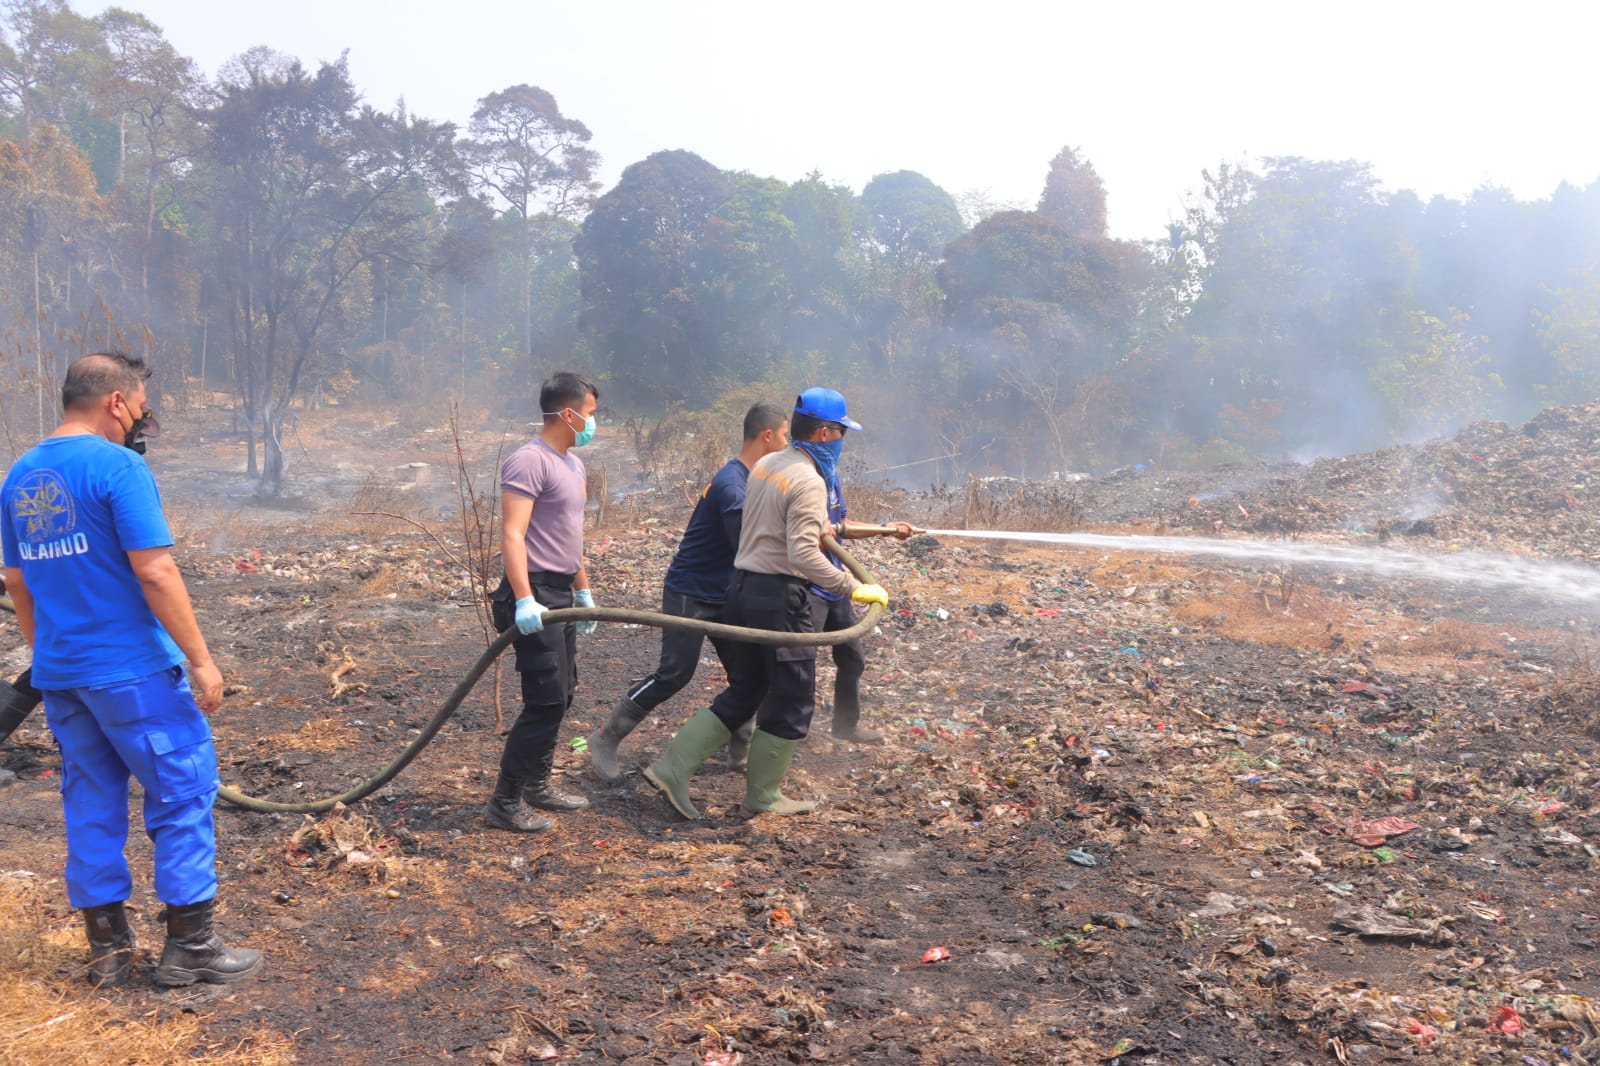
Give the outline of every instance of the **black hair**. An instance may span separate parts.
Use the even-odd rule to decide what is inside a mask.
[[[834,421],[821,419],[796,411],[791,415],[790,433],[791,439],[797,441],[807,441],[821,428],[831,426],[839,429],[842,433],[847,429],[840,423]]]
[[[743,422],[743,438],[746,442],[756,440],[766,431],[777,429],[789,420],[789,414],[777,405],[766,402],[758,402],[749,408]]]
[[[580,405],[587,396],[592,395],[598,400],[601,391],[592,383],[574,372],[559,372],[552,375],[542,383],[539,397],[541,414],[556,414],[569,407]]]
[[[142,358],[115,351],[94,353],[81,357],[68,368],[63,382],[61,399],[64,410],[79,410],[93,406],[99,400],[115,391],[130,393],[140,384],[150,378],[152,371]],[[141,412],[135,412],[136,419]]]

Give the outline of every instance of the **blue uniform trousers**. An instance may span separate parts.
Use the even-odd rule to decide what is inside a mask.
[[[209,727],[194,700],[182,667],[173,667],[145,677],[104,687],[44,691],[45,713],[62,753],[62,791],[68,851],[65,873],[70,903],[77,908],[96,907],[128,899],[133,883],[124,852],[129,828],[130,774],[144,788],[144,829],[153,843],[156,893],[166,905],[183,906],[212,899],[216,896],[215,843],[212,809],[219,785],[216,756]]]

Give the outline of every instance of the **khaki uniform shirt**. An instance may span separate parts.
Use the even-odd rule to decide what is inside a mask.
[[[826,485],[811,459],[798,449],[788,448],[761,458],[750,472],[735,568],[749,572],[794,576],[820,588],[846,596],[857,587],[854,576],[833,566],[821,548],[820,538],[828,530]]]

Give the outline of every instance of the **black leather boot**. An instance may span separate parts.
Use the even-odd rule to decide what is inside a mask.
[[[553,747],[535,761],[533,777],[523,784],[521,796],[524,803],[531,807],[549,811],[566,812],[584,809],[590,805],[588,799],[580,795],[562,793],[551,786],[554,756]]]
[[[168,905],[166,914],[167,940],[153,975],[155,984],[166,987],[180,987],[196,983],[223,984],[239,981],[256,973],[262,965],[262,954],[252,949],[229,949],[213,929],[214,899],[183,906]]]
[[[486,804],[484,811],[485,821],[491,826],[517,832],[538,832],[549,828],[555,823],[529,809],[524,803],[522,797],[524,783],[503,774],[498,775],[495,791]]]
[[[91,950],[91,958],[87,974],[88,982],[98,988],[122,986],[128,980],[135,946],[135,937],[128,923],[124,903],[120,902],[83,909],[86,932]]]
[[[10,684],[0,679],[0,743],[5,742],[42,700],[42,694],[31,686],[31,666]]]

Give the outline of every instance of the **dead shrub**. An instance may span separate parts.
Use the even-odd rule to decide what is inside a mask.
[[[884,524],[899,520],[909,520],[904,517],[906,500],[904,492],[878,484],[852,481],[845,477],[843,491],[848,505],[850,521]]]
[[[379,565],[378,569],[362,581],[361,586],[362,594],[368,598],[380,598],[404,591],[412,584],[401,571],[392,564],[385,562]]]
[[[1582,722],[1587,736],[1600,739],[1600,646],[1593,635],[1578,634],[1573,636],[1567,664],[1559,671],[1543,703],[1546,709],[1560,715],[1570,715]]]
[[[304,824],[292,836],[286,848],[286,860],[290,865],[346,874],[373,883],[385,881],[399,860],[400,843],[375,820],[338,804],[319,821],[307,814]]]
[[[632,443],[635,456],[644,475],[660,485],[682,480],[704,485],[738,449],[740,440],[740,424],[714,412],[690,412],[679,406],[674,406],[657,422],[631,418],[623,425]]]
[[[1080,488],[1076,482],[1066,481],[1031,482],[1007,478],[968,478],[960,513],[946,516],[943,524],[956,523],[956,528],[1046,532],[1069,532],[1083,527],[1083,508]]]
[[[352,494],[341,516],[336,512],[327,515],[325,531],[376,541],[393,530],[396,520],[420,526],[416,516],[416,505],[402,489],[399,481],[391,472],[374,470],[367,473]]]
[[[1504,648],[1503,627],[1457,619],[1445,618],[1434,621],[1408,643],[1415,654],[1456,659],[1469,659],[1486,652],[1493,653],[1494,657],[1502,657]]]

